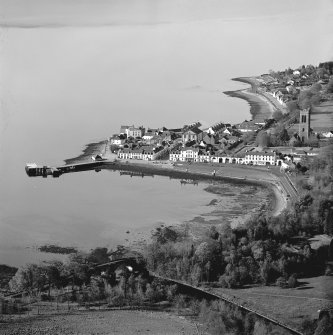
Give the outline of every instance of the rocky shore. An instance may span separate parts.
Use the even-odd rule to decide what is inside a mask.
[[[91,159],[91,156],[94,156],[98,154],[102,154],[105,155],[106,151],[106,146],[108,142],[107,140],[102,140],[102,141],[90,143],[86,145],[85,149],[83,149],[82,154],[76,157],[64,160],[65,164],[72,164],[81,162],[85,162]]]

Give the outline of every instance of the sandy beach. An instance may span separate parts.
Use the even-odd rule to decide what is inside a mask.
[[[230,97],[234,97],[246,100],[250,106],[250,113],[252,116],[252,120],[256,122],[261,123],[266,119],[271,118],[273,113],[278,109],[267,97],[256,90],[257,83],[255,77],[241,77],[237,78],[233,78],[232,80],[244,83],[251,85],[251,87],[244,89],[233,91],[222,92]]]

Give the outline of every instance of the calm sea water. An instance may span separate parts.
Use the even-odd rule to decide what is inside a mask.
[[[125,242],[127,229],[133,234],[151,230],[158,222],[179,223],[207,210],[205,206],[214,196],[203,191],[201,184],[196,188],[180,187],[179,182],[163,178],[145,179],[124,178],[115,173],[104,171],[98,174],[89,172],[64,176],[58,179],[29,179],[24,172],[24,165],[29,162],[51,165],[62,163],[63,159],[78,155],[86,143],[103,139],[118,131],[121,124],[175,127],[199,120],[206,125],[219,121],[238,122],[250,117],[247,102],[223,96],[222,91],[243,88],[243,84],[230,81],[231,77],[255,75],[267,72],[270,68],[279,69],[327,60],[331,50],[328,33],[316,22],[310,26],[311,13],[301,11],[292,17],[288,11],[275,16],[237,17],[226,19],[223,15],[200,19],[200,11],[192,21],[178,16],[176,21],[157,24],[78,26],[23,28],[1,28],[0,81],[1,94],[0,173],[0,263],[19,265],[38,257],[26,247],[50,243],[90,248],[99,245],[112,245]]]

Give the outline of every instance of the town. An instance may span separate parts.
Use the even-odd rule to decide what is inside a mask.
[[[315,67],[311,65],[301,67],[295,70],[289,69],[283,72],[273,72],[256,77],[234,79],[252,84],[249,92],[258,96],[273,107],[274,111],[271,118],[265,119],[256,114],[252,120],[233,125],[226,122],[218,122],[207,128],[203,128],[200,122],[194,122],[178,128],[146,128],[142,126],[121,126],[119,133],[109,138],[112,152],[116,153],[119,160],[144,160],[151,161],[167,159],[175,163],[180,162],[228,163],[235,164],[278,166],[286,170],[294,170],[304,159],[317,156],[321,147],[326,146],[333,141],[333,120],[332,115],[333,83],[331,78],[332,62],[328,62]]]

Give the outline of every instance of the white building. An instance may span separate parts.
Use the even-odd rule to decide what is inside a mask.
[[[200,149],[198,156],[198,161],[201,162],[211,162],[212,157],[209,151],[201,150]]]
[[[276,165],[276,154],[274,153],[254,152],[249,152],[251,153],[246,153],[245,156],[244,160],[243,160],[245,164],[256,165]]]
[[[123,159],[130,159],[132,158],[131,151],[131,150],[126,148],[126,149],[119,150],[118,153],[118,158]]]
[[[197,148],[183,148],[181,149],[181,153],[180,160],[183,161],[198,161],[199,149]]]
[[[126,129],[126,131],[127,137],[131,137],[135,138],[138,137],[142,137],[143,133],[144,133],[144,129],[141,127],[138,128],[133,126],[131,126]]]
[[[333,132],[331,131],[326,132],[322,133],[322,136],[326,138],[333,138]]]
[[[111,137],[110,140],[110,144],[121,146],[125,143],[125,138],[120,137],[122,136],[115,135]]]
[[[172,161],[180,161],[181,159],[181,150],[175,149],[177,150],[172,150],[170,153],[170,157],[168,158]]]
[[[152,147],[148,147],[144,148],[145,147],[139,147],[141,148],[127,149],[129,148],[123,149],[118,151],[118,158],[121,159],[127,159],[146,160],[154,160],[156,155],[154,150]]]
[[[170,153],[170,158],[168,158],[172,161],[192,161],[196,162],[199,161],[199,149],[197,148],[182,148],[179,150],[172,150]]]
[[[145,160],[154,160],[155,157],[155,153],[152,147],[148,147],[143,150],[142,159]]]

